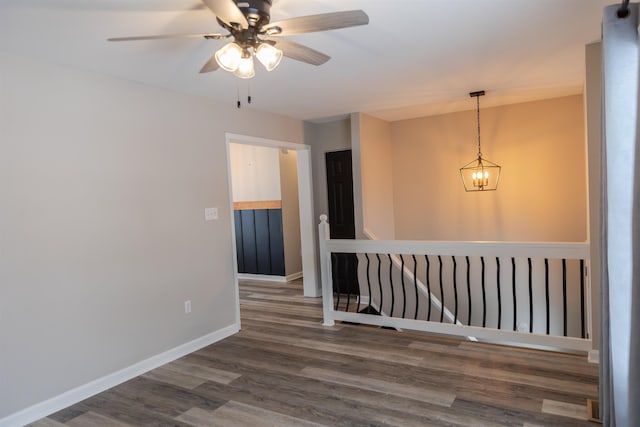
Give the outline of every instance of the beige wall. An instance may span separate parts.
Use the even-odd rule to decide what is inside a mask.
[[[386,240],[393,240],[395,236],[392,159],[393,155],[391,136],[391,126],[388,122],[360,113],[360,137],[358,142],[359,150],[361,186],[362,195],[354,194],[354,196],[362,199],[362,213],[364,234],[371,238]],[[356,151],[354,143],[354,152]]]
[[[301,240],[300,227],[300,216],[298,186],[297,161],[297,153],[293,150],[279,150],[280,180],[282,200],[283,235],[284,241],[285,263],[285,275],[289,276],[295,274],[302,272]]]
[[[477,154],[476,138],[476,111],[469,111],[391,123],[391,136],[393,147],[393,187],[395,211],[396,239],[439,240],[562,241],[584,242],[587,236],[584,112],[582,95],[540,101],[481,109],[482,147],[484,156],[502,166],[499,190],[495,192],[465,193],[458,170]]]
[[[0,255],[0,418],[173,348],[236,323],[236,294],[233,283],[233,258],[225,144],[225,132],[296,142],[304,141],[301,121],[226,105],[134,83],[0,53]],[[204,207],[218,206],[220,220],[204,222]],[[192,314],[184,315],[184,300],[192,300]]]

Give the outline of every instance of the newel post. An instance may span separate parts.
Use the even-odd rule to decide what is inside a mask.
[[[321,268],[321,275],[322,289],[324,326],[333,326],[335,323],[332,316],[333,310],[333,291],[331,265],[331,256],[327,249],[327,242],[330,238],[330,227],[327,221],[328,217],[324,214],[320,216],[320,222],[318,227],[319,233],[320,264]]]

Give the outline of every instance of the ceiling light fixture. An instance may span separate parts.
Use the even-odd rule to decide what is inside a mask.
[[[485,95],[485,91],[476,91],[469,94],[471,97],[475,97],[477,102],[477,139],[478,151],[477,158],[460,168],[460,172],[464,187],[467,192],[480,191],[493,191],[497,189],[501,170],[500,166],[482,157],[480,137],[480,116],[479,97]]]
[[[219,49],[215,54],[216,61],[221,68],[232,73],[238,77],[245,79],[253,78],[255,75],[253,56],[257,58],[267,71],[271,71],[278,66],[283,56],[283,52],[272,45],[265,42],[254,44],[241,45],[235,42],[231,42]]]

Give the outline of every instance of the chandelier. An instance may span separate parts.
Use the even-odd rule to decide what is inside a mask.
[[[478,149],[477,158],[460,168],[460,173],[466,192],[483,191],[496,191],[498,184],[501,170],[500,166],[482,157],[480,133],[480,116],[479,97],[485,95],[485,91],[476,91],[469,94],[472,97],[476,97],[477,111],[477,143]]]

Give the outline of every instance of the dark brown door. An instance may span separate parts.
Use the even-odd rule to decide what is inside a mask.
[[[355,239],[354,197],[353,190],[352,155],[351,149],[342,151],[325,153],[326,166],[328,201],[328,218],[330,226],[330,239]],[[356,254],[336,253],[332,258],[332,268],[334,291],[342,294],[347,293],[358,296],[359,290],[357,275],[357,258]]]

